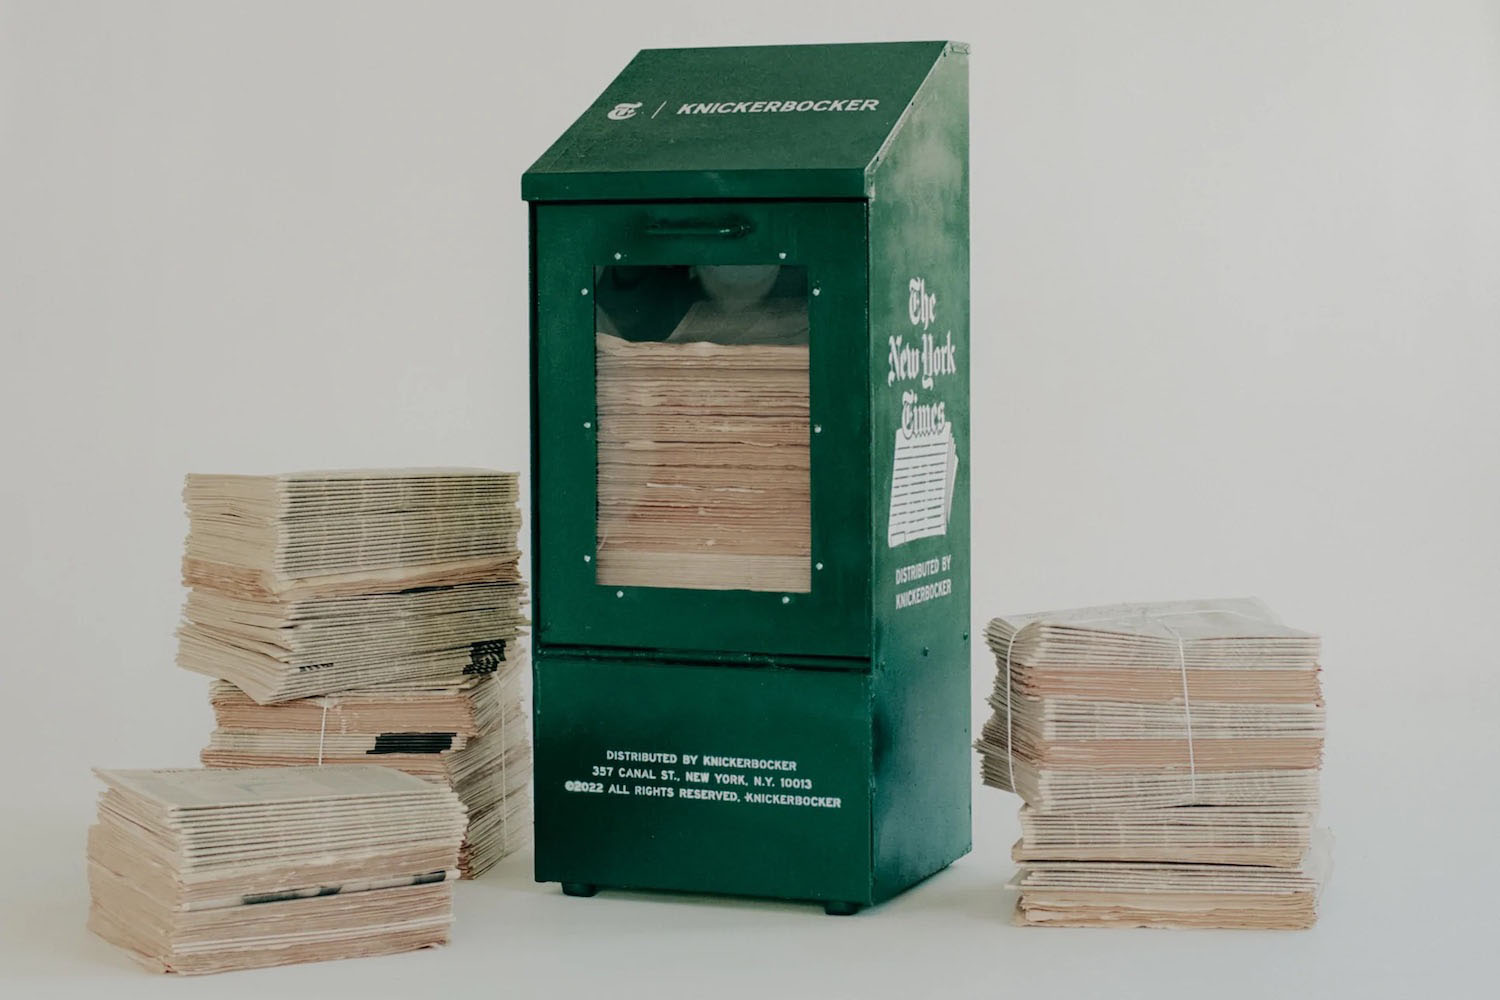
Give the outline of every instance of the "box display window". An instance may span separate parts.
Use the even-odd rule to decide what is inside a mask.
[[[804,593],[812,589],[809,394],[809,282],[806,267],[770,264],[684,265],[616,265],[597,267],[594,272],[595,364],[597,418],[595,579],[599,585]]]

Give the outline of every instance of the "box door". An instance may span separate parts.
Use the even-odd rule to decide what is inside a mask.
[[[858,658],[869,655],[868,349],[865,205],[852,202],[538,205],[535,210],[536,628],[549,644]]]
[[[872,730],[870,720],[871,675],[839,670],[779,670],[697,662],[657,663],[645,655],[622,661],[554,655],[539,664],[534,694],[536,713],[536,877],[544,881],[855,902],[871,902]]]

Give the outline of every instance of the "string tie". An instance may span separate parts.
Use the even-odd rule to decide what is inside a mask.
[[[336,699],[325,696],[322,700],[322,709],[317,757],[317,766],[322,766],[324,758],[324,748],[327,720],[330,706],[334,704]]]
[[[1145,619],[1167,631],[1176,643],[1184,707],[1184,719],[1190,779],[1189,804],[1197,804],[1196,763],[1189,689],[1184,640],[1180,632],[1167,622],[1164,618],[1204,614],[1241,614],[1227,609],[1203,609],[1194,611],[1170,612],[1157,615],[1141,615]],[[1014,770],[1013,723],[1012,652],[1017,639],[1027,628],[1048,623],[1043,616],[1029,622],[1012,632],[1007,642],[1004,658],[1007,762],[1009,782],[1012,791],[1018,794]],[[1109,617],[1061,623],[1069,626],[1116,622],[1128,624],[1136,620],[1129,616],[1113,616]]]

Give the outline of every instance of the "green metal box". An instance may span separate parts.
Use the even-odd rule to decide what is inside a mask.
[[[967,48],[951,42],[644,50],[522,178],[522,196],[530,202],[536,876],[578,895],[616,886],[815,900],[837,913],[884,900],[949,864],[970,848]]]

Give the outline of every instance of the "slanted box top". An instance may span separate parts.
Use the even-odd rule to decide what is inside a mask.
[[[861,198],[869,196],[872,173],[924,81],[940,59],[966,56],[967,48],[955,42],[917,42],[642,50],[581,116],[522,177],[522,198],[534,201],[718,199],[725,198]]]

